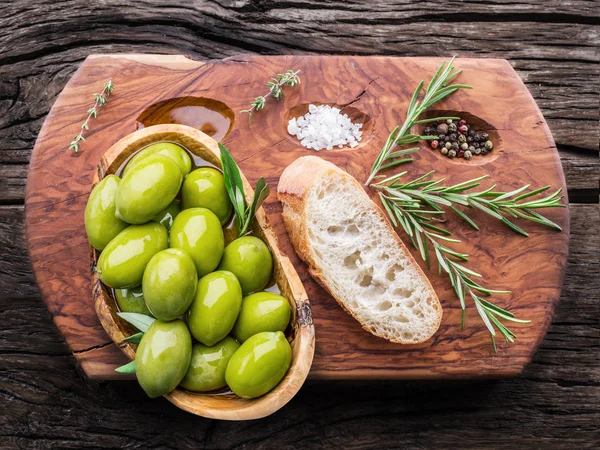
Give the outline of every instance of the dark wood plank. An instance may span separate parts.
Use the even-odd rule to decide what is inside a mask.
[[[15,205],[13,206],[0,206],[0,250],[0,294],[0,298],[10,298],[17,302],[18,299],[35,297],[40,295],[32,273],[27,251],[24,228],[24,205]]]
[[[201,420],[181,413],[164,400],[148,401],[134,383],[97,383],[86,380],[74,367],[75,361],[59,337],[34,284],[22,236],[22,206],[0,207],[0,383],[0,447],[5,448],[382,448],[597,448],[599,415],[598,304],[598,205],[572,205],[571,251],[562,298],[546,340],[522,378],[498,383],[308,383],[287,408],[265,421],[235,424]],[[557,142],[569,188],[582,190],[583,195],[570,198],[598,199],[598,22],[597,2],[581,0],[550,3],[544,0],[500,2],[452,1],[405,2],[392,0],[365,2],[327,1],[210,1],[185,4],[161,0],[106,2],[84,2],[80,0],[21,0],[0,3],[0,204],[22,203],[24,192],[18,189],[6,194],[2,185],[7,164],[18,164],[23,176],[42,121],[67,81],[88,53],[141,52],[186,53],[197,59],[221,58],[242,53],[381,53],[410,56],[431,55],[487,56],[508,58],[538,102]]]

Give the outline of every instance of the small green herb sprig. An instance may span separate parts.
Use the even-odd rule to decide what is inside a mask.
[[[269,88],[269,92],[263,96],[258,96],[251,104],[250,109],[239,111],[243,113],[249,113],[249,119],[252,119],[252,112],[261,110],[265,107],[267,98],[271,95],[278,101],[282,99],[284,86],[296,87],[300,82],[298,74],[300,70],[292,71],[294,70],[288,70],[284,73],[279,74],[266,83]]]
[[[476,208],[497,219],[514,231],[524,236],[529,235],[511,220],[520,218],[542,224],[560,231],[561,227],[533,210],[541,208],[566,207],[559,202],[563,197],[560,189],[546,197],[535,199],[530,198],[548,190],[549,186],[526,192],[530,185],[508,192],[498,192],[495,185],[488,189],[476,192],[468,192],[480,185],[485,176],[460,183],[453,186],[442,186],[444,179],[435,181],[427,179],[433,171],[407,183],[399,181],[407,172],[387,177],[379,174],[383,170],[414,161],[406,155],[419,150],[418,147],[396,150],[396,146],[415,143],[421,140],[431,140],[437,137],[409,133],[410,128],[416,125],[456,117],[441,117],[419,120],[419,116],[429,107],[461,88],[472,88],[461,84],[448,85],[462,71],[453,69],[453,58],[448,65],[443,62],[432,78],[421,101],[417,100],[425,82],[420,82],[410,101],[405,122],[393,130],[374,163],[366,185],[376,190],[387,214],[395,227],[401,227],[405,231],[414,247],[418,249],[421,257],[429,267],[431,250],[435,254],[438,264],[438,272],[447,274],[462,308],[462,328],[464,324],[467,297],[471,299],[490,334],[493,346],[496,351],[496,330],[509,342],[514,342],[516,335],[500,321],[529,324],[528,320],[517,319],[512,313],[483,298],[495,294],[507,294],[511,291],[488,289],[475,280],[482,275],[460,264],[468,261],[469,255],[449,248],[447,243],[458,243],[462,241],[449,237],[451,232],[443,228],[445,208],[450,209],[475,229],[479,229],[471,217],[457,207]]]
[[[81,144],[80,143],[86,141],[82,134],[90,128],[88,124],[91,118],[96,118],[99,110],[107,101],[115,86],[110,78],[105,84],[103,90],[100,94],[94,94],[95,104],[87,111],[88,115],[84,123],[81,125],[80,132],[69,145],[69,149],[73,151],[73,153],[78,153]]]
[[[248,233],[248,229],[251,221],[257,210],[270,193],[270,189],[263,176],[259,179],[255,188],[253,200],[249,206],[247,203],[244,194],[244,188],[239,169],[233,158],[225,146],[219,143],[220,155],[224,176],[225,186],[234,209],[236,218],[236,222],[239,236],[243,236]]]

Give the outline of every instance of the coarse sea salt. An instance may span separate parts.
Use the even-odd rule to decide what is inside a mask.
[[[356,147],[362,138],[362,124],[353,124],[347,114],[341,114],[340,109],[326,105],[317,106],[310,104],[308,113],[297,118],[293,118],[289,121],[287,129],[289,134],[296,137],[304,147],[318,151],[325,149],[332,150],[336,145],[339,149],[346,145],[352,148]]]

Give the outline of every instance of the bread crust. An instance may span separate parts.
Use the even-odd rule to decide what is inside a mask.
[[[333,164],[315,156],[304,156],[295,161],[285,169],[280,179],[277,192],[278,199],[283,205],[283,215],[285,226],[295,250],[298,255],[309,267],[309,273],[324,289],[332,295],[344,310],[360,323],[365,330],[381,338],[387,338],[376,334],[361,321],[360,317],[347,307],[341,300],[336,297],[315,261],[306,228],[307,218],[306,207],[307,199],[312,187],[322,178],[335,174],[349,180],[357,190],[357,195],[364,195],[370,202],[373,210],[384,223],[390,235],[397,243],[407,257],[407,261],[411,264],[423,282],[428,288],[431,296],[430,301],[436,303],[437,316],[432,333],[422,339],[416,339],[408,341],[402,339],[387,339],[393,342],[403,344],[414,344],[426,341],[439,329],[443,312],[438,298],[428,278],[400,239],[387,217],[378,205],[371,201],[360,183],[348,173]]]

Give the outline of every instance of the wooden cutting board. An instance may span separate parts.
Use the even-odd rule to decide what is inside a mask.
[[[512,346],[499,339],[498,353],[494,353],[486,330],[472,304],[468,304],[465,329],[460,328],[460,307],[446,278],[425,269],[444,307],[444,317],[438,333],[426,343],[404,347],[369,335],[309,277],[306,266],[296,256],[285,231],[275,193],[280,173],[296,158],[314,152],[303,147],[285,131],[288,118],[306,112],[308,102],[344,105],[355,119],[364,122],[365,137],[358,148],[318,153],[364,182],[373,161],[392,129],[403,121],[409,98],[420,79],[429,79],[442,60],[438,58],[408,58],[336,56],[245,56],[201,63],[179,56],[143,55],[96,55],[88,57],[57,99],[40,132],[31,159],[26,194],[26,230],[33,269],[42,294],[56,324],[86,374],[93,379],[112,379],[120,377],[113,369],[127,360],[104,332],[94,312],[83,213],[97,163],[104,152],[118,140],[135,130],[141,117],[147,122],[169,120],[164,108],[207,102],[188,98],[179,102],[171,99],[190,97],[219,100],[222,113],[234,121],[223,140],[252,184],[263,175],[272,188],[264,207],[282,245],[299,273],[311,301],[317,341],[311,377],[324,379],[393,378],[503,377],[518,375],[536,352],[549,325],[560,294],[568,251],[569,221],[567,208],[544,213],[565,229],[560,233],[530,222],[522,224],[531,235],[525,239],[476,210],[472,214],[482,229],[478,232],[451,216],[447,225],[462,242],[457,249],[471,254],[469,267],[482,273],[487,287],[511,289],[511,295],[494,297],[494,302],[521,317],[531,319],[531,324],[511,326],[519,337]],[[474,90],[458,92],[437,106],[436,111],[466,116],[481,129],[489,132],[496,145],[491,155],[466,160],[451,160],[423,146],[413,162],[402,167],[410,179],[434,169],[451,184],[483,175],[491,175],[481,186],[488,187],[494,182],[506,191],[527,184],[565,189],[565,181],[556,148],[545,121],[527,89],[507,61],[494,59],[457,59],[456,66],[465,69],[458,81],[473,85]],[[268,78],[287,69],[300,69],[302,82],[296,89],[286,88],[282,102],[269,101],[265,110],[255,114],[251,122],[241,113],[255,96],[266,92]],[[83,122],[95,94],[111,76],[116,90],[91,126],[79,155],[73,155],[67,147]]]

